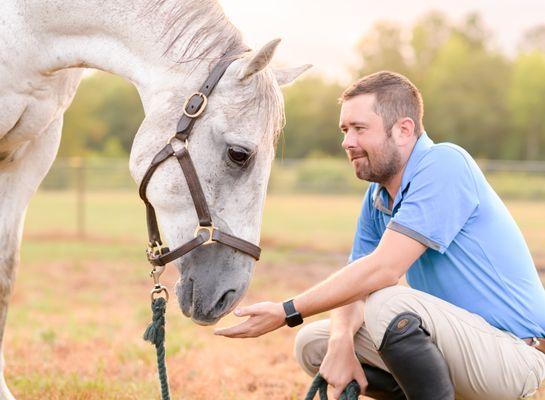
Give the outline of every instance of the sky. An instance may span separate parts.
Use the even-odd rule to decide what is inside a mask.
[[[455,22],[460,20],[470,12],[479,12],[487,27],[492,31],[495,41],[494,45],[511,55],[516,52],[516,48],[523,34],[526,30],[539,24],[545,24],[545,0],[459,0],[455,1],[447,0],[386,0],[373,2],[358,0],[219,0],[227,16],[241,30],[247,44],[256,49],[275,38],[283,38],[274,60],[276,65],[285,66],[296,66],[309,63],[314,65],[313,71],[331,80],[336,80],[345,83],[350,79],[350,67],[355,65],[357,61],[355,47],[358,41],[377,21],[386,20],[396,23],[405,28],[409,27],[422,15],[432,10],[441,11]]]

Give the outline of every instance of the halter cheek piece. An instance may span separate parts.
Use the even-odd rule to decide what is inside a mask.
[[[219,230],[213,223],[206,200],[193,163],[188,150],[188,139],[196,119],[204,112],[209,96],[229,66],[236,58],[233,51],[225,56],[217,63],[200,89],[187,98],[183,107],[183,114],[178,122],[176,134],[170,138],[165,146],[154,157],[143,178],[139,188],[139,194],[146,207],[146,216],[149,242],[147,250],[147,256],[150,263],[154,266],[162,266],[184,255],[200,246],[217,242],[249,255],[258,260],[260,256],[261,248],[247,241]],[[188,242],[172,250],[163,245],[160,235],[155,210],[147,198],[146,191],[150,180],[158,166],[172,156],[176,157],[186,179],[199,221],[195,231],[195,237]],[[175,151],[171,144],[174,139],[181,141],[184,145],[181,150]]]

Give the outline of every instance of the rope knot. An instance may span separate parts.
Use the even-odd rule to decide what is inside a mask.
[[[143,336],[144,340],[148,341],[155,345],[155,346],[159,346],[163,344],[165,339],[165,323],[166,301],[164,298],[160,297],[155,299],[154,299],[151,305],[152,313],[152,321],[146,330]]]

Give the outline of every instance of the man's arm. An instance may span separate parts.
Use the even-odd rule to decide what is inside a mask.
[[[295,297],[294,302],[296,309],[305,317],[317,314],[361,300],[374,291],[397,284],[400,278],[427,248],[423,244],[403,234],[387,228],[376,250],[369,255],[355,261],[304,293]],[[256,337],[278,328],[284,324],[285,314],[281,303],[264,302],[235,310],[235,316],[250,316],[249,319],[238,325],[228,328],[216,330],[216,334],[232,337]]]
[[[352,338],[363,324],[364,316],[364,304],[363,299],[355,302],[332,310],[330,317],[330,329],[331,337],[339,336]]]
[[[355,261],[304,293],[295,297],[294,302],[296,309],[304,316],[309,316],[351,303],[364,298],[375,291],[386,287],[395,285],[412,264],[419,258],[426,249],[424,245],[412,238],[387,228],[378,246],[371,254]]]
[[[364,302],[361,300],[332,310],[330,322],[330,335],[327,352],[320,367],[320,373],[333,388],[333,392],[334,398],[339,398],[341,393],[349,382],[353,380],[357,381],[364,394],[368,383],[355,352],[354,336],[363,324],[364,318]],[[339,368],[340,364],[344,368]]]
[[[330,317],[330,335],[326,357],[320,369],[322,376],[327,376],[331,385],[335,386],[335,383],[346,384],[354,378],[362,378],[357,380],[361,387],[364,379],[360,373],[358,377],[352,376],[360,372],[347,369],[342,370],[336,367],[341,364],[345,365],[349,363],[360,370],[359,363],[355,358],[354,336],[364,323],[364,303],[362,299],[355,302],[332,310]]]

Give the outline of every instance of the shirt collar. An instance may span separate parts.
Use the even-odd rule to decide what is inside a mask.
[[[418,139],[412,150],[404,170],[400,187],[393,202],[393,209],[401,200],[404,192],[407,188],[412,178],[415,174],[419,163],[422,158],[428,151],[434,143],[428,136],[425,130]],[[383,186],[379,184],[373,195],[373,205],[380,211],[389,215],[392,215],[392,210],[388,209],[388,203],[384,203],[387,199],[388,196],[383,196]]]

